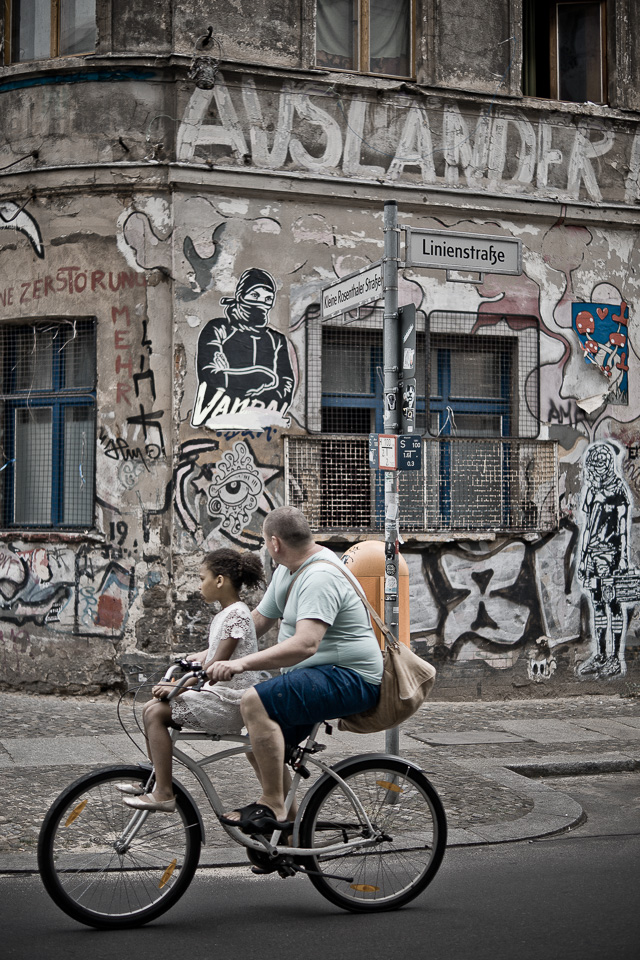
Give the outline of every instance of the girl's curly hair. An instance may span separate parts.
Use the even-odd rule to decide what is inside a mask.
[[[240,552],[232,548],[221,548],[205,555],[202,563],[214,576],[221,575],[229,577],[234,588],[238,590],[243,586],[251,588],[257,586],[264,581],[264,571],[261,561],[257,555],[248,551]]]

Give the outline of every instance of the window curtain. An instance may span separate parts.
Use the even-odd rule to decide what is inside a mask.
[[[330,66],[343,69],[357,69],[354,40],[355,34],[356,12],[354,0],[317,0],[317,54],[316,58],[319,65]]]
[[[13,0],[12,11],[12,58],[15,63],[35,59],[49,58],[51,54],[50,45],[51,0]]]
[[[408,67],[409,63],[410,27],[410,13],[411,7],[410,0],[370,0],[370,54],[372,70],[376,61],[400,61]]]
[[[89,406],[72,406],[66,408],[64,416],[64,505],[62,522],[66,525],[81,526],[91,526],[93,521],[93,485],[95,450],[95,417],[94,408]]]
[[[43,525],[51,525],[52,457],[52,407],[20,407],[15,410],[15,467],[14,522],[18,524]]]

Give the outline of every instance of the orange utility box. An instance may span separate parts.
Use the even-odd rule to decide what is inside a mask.
[[[385,616],[384,605],[385,561],[385,543],[378,540],[369,540],[356,543],[343,554],[343,559],[350,572],[356,576],[369,602],[384,622]],[[399,641],[410,647],[409,573],[406,561],[398,554]],[[375,632],[382,650],[384,647],[384,641],[380,631],[374,624]]]

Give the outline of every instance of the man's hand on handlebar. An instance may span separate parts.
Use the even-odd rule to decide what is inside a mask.
[[[206,672],[210,682],[214,683],[218,681],[226,681],[231,680],[234,675],[243,672],[242,660],[239,659],[231,661],[215,661],[206,668]]]

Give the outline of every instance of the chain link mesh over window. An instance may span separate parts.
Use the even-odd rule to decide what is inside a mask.
[[[491,531],[500,532],[543,532],[557,528],[557,456],[554,442],[498,439],[424,438],[422,444],[422,469],[399,471],[399,522],[402,533]],[[383,531],[384,527],[384,471],[369,469],[368,438],[344,436],[286,437],[286,480],[287,502],[303,511],[314,531],[347,530],[353,532]]]
[[[552,530],[557,526],[557,450],[554,442],[536,440],[539,430],[539,329],[536,317],[500,314],[435,311],[428,317],[417,311],[416,430],[422,437],[422,468],[417,471],[399,471],[400,528],[407,533],[507,531],[519,532]],[[290,503],[302,508],[315,530],[381,531],[384,527],[384,474],[369,467],[368,434],[384,433],[383,346],[383,311],[368,307],[356,318],[347,315],[310,326],[307,356],[307,426],[311,437],[287,438],[287,494]]]
[[[95,456],[95,401],[96,367],[95,327],[93,321],[40,321],[25,325],[6,325],[0,328],[0,514],[4,527],[90,527],[93,523]]]

